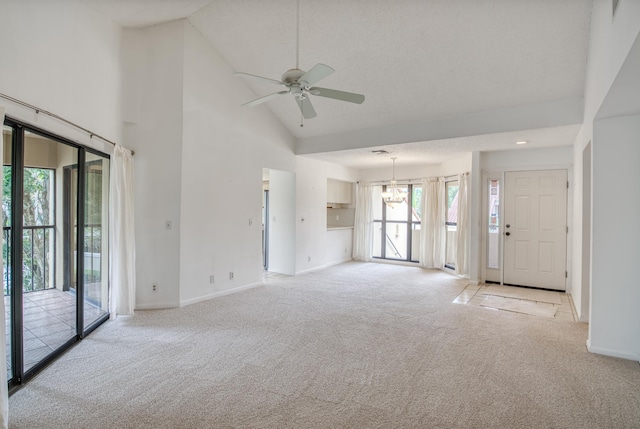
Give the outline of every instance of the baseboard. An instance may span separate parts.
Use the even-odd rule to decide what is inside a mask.
[[[476,286],[480,284],[478,280],[471,280],[467,283],[470,285]]]
[[[305,270],[299,271],[295,273],[296,276],[299,275],[313,272],[322,270],[328,267],[330,265],[322,265],[320,266],[315,267]]]
[[[263,285],[263,282],[257,282],[222,291],[216,292],[203,296],[180,301],[180,307],[191,305],[197,303],[206,301],[228,295],[237,293]]]
[[[136,305],[134,311],[143,310],[155,310],[164,309],[175,308],[179,307],[179,305],[175,303],[171,302],[173,303],[160,303],[146,304],[142,304]]]
[[[354,260],[350,257],[348,257],[341,260],[338,260],[330,262],[326,264],[325,263],[325,267],[333,266],[338,265],[349,262],[353,261]]]
[[[589,338],[586,342],[587,350],[592,353],[619,358],[640,362],[640,355],[629,351],[622,351],[618,350],[592,346]]]

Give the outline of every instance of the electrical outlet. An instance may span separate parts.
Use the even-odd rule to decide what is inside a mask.
[[[215,281],[214,275],[210,275],[210,279],[209,279],[211,284],[213,284]]]
[[[234,279],[234,274],[233,272],[229,272],[229,279],[232,280]]]
[[[153,293],[157,292],[158,286],[155,282],[153,285],[152,283],[152,292],[155,292]]]

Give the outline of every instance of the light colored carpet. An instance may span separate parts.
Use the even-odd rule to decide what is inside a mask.
[[[106,323],[10,398],[10,428],[276,428],[516,428],[627,428],[640,426],[640,364],[591,354],[585,349],[586,325],[451,303],[467,283],[438,271],[383,264],[349,263],[304,275],[269,280],[265,286],[179,309],[138,312],[135,316]]]
[[[532,301],[543,302],[561,305],[560,293],[556,292],[536,289],[520,287],[516,287],[497,285],[489,285],[483,293],[483,294],[488,295],[502,296],[508,298],[513,298]]]
[[[553,304],[535,302],[498,296],[486,295],[478,305],[491,308],[515,312],[525,314],[550,318],[554,318],[556,313],[556,309]]]

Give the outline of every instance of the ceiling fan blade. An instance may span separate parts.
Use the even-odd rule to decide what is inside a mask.
[[[289,93],[288,89],[287,91],[281,91],[273,93],[267,95],[251,101],[242,104],[242,106],[247,106],[252,107],[260,104],[270,100],[280,95],[287,94]]]
[[[246,73],[242,72],[234,72],[234,76],[235,75],[246,77],[250,77],[268,81],[268,82],[280,85],[285,85],[280,81],[264,77]]]
[[[303,86],[308,87],[313,85],[317,82],[335,72],[335,70],[328,66],[324,64],[319,63],[302,75],[298,80],[300,83],[304,82]]]
[[[296,100],[304,118],[307,119],[313,118],[317,116],[317,114],[314,109],[309,98],[310,97],[306,97],[302,100],[300,100],[296,98]]]
[[[365,96],[360,94],[342,91],[324,88],[317,87],[309,88],[309,92],[314,95],[329,98],[360,104],[364,102]]]

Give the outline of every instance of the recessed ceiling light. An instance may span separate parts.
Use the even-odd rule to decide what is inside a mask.
[[[516,144],[519,145],[523,145],[528,143],[529,142],[522,140],[524,141],[517,141]]]

